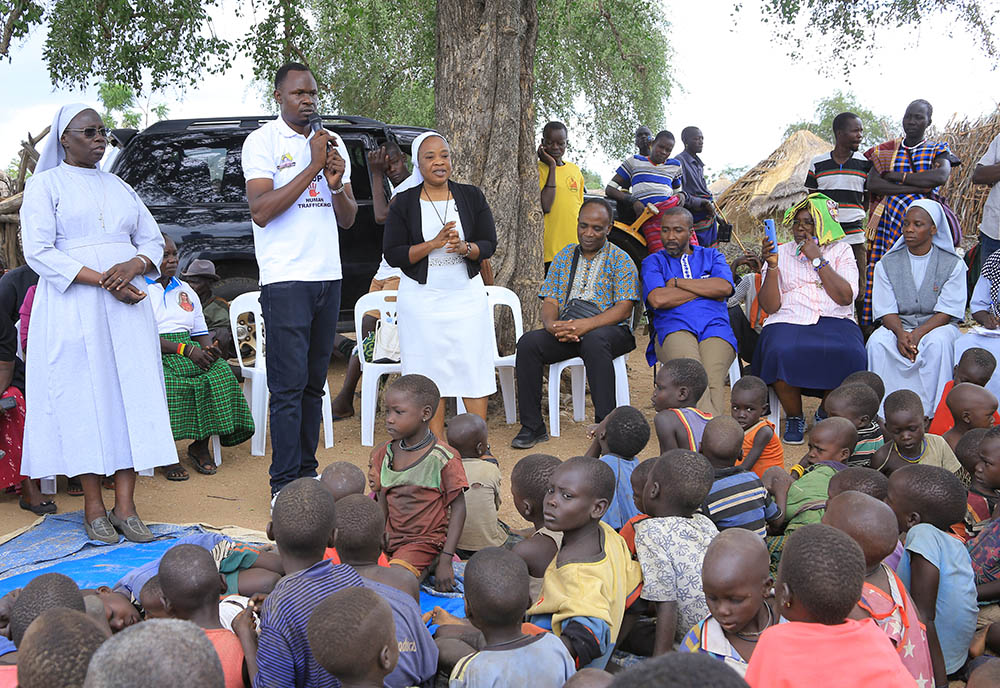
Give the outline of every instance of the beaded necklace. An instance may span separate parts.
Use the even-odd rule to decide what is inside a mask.
[[[923,438],[920,454],[915,459],[911,459],[903,455],[896,443],[894,439],[892,443],[892,450],[896,452],[901,459],[910,464],[914,464],[919,463],[926,452],[928,445],[926,438]]]

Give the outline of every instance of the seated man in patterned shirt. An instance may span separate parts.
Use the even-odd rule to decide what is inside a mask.
[[[566,246],[554,258],[540,292],[543,328],[524,334],[517,345],[516,368],[519,410],[522,428],[512,442],[513,448],[526,449],[549,438],[541,414],[541,384],[544,365],[576,357],[584,360],[597,423],[615,408],[615,379],[612,360],[636,348],[630,322],[634,306],[639,299],[637,287],[637,270],[629,255],[608,241],[612,218],[610,206],[605,200],[586,199],[579,212],[577,230],[579,243]]]

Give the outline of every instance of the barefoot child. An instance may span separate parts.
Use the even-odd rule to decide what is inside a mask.
[[[517,461],[511,473],[511,494],[515,508],[523,518],[531,523],[532,527],[526,538],[513,547],[512,551],[523,559],[528,567],[531,599],[536,602],[542,588],[543,577],[549,564],[555,557],[562,539],[562,533],[553,531],[545,527],[544,504],[548,491],[548,483],[554,469],[562,463],[558,458],[544,454],[531,454]]]
[[[895,513],[900,531],[903,535],[906,552],[896,571],[910,593],[926,626],[934,672],[935,686],[947,685],[947,676],[956,672],[965,664],[970,644],[976,628],[977,598],[971,561],[965,546],[951,531],[951,526],[961,521],[965,511],[966,492],[958,478],[946,470],[937,467],[916,464],[900,468],[890,476],[888,503]]]
[[[614,494],[614,474],[606,464],[589,457],[576,457],[566,461],[552,472],[544,508],[545,526],[563,534],[559,552],[546,568],[541,596],[531,609],[529,621],[543,627],[548,623],[566,645],[578,668],[590,667],[604,669],[617,640],[625,609],[638,597],[642,581],[639,565],[632,560],[623,539],[601,519]]]
[[[947,405],[947,396],[956,385],[966,382],[986,387],[994,374],[996,367],[996,360],[992,353],[982,348],[975,347],[966,350],[961,356],[953,371],[953,379],[946,384],[933,416],[928,432],[938,435],[943,435],[954,426],[954,419]],[[994,414],[994,424],[1000,424],[1000,414]]]
[[[942,437],[924,432],[926,419],[919,396],[910,390],[898,390],[888,396],[884,402],[885,420],[887,433],[892,439],[877,451],[871,465],[888,475],[902,466],[917,463],[941,467],[953,473],[958,473],[962,468],[950,446]]]
[[[378,565],[385,520],[378,505],[368,497],[361,495],[350,495],[337,502],[335,542],[343,562],[353,568],[362,578],[364,585],[376,593],[389,604],[392,611],[399,653],[396,666],[384,680],[386,688],[404,688],[408,686],[422,686],[437,674],[438,650],[421,617],[418,582],[410,572],[401,567]]]
[[[464,527],[457,545],[459,556],[465,560],[475,552],[487,547],[503,546],[509,537],[506,526],[499,521],[498,512],[501,502],[500,490],[501,484],[501,473],[496,459],[489,455],[488,432],[486,422],[478,415],[467,413],[452,418],[447,425],[447,443],[458,453],[470,487],[465,493],[466,515]]]
[[[372,452],[368,478],[386,517],[387,552],[390,557],[390,565],[401,566],[421,580],[433,571],[435,588],[440,591],[451,591],[455,582],[452,561],[465,521],[466,511],[464,493],[468,484],[461,460],[450,448],[439,443],[429,426],[440,399],[437,387],[429,378],[421,375],[404,375],[391,384],[386,393],[386,427],[392,439]]]
[[[869,466],[872,457],[884,443],[882,427],[878,424],[879,396],[866,384],[853,384],[851,385],[842,385],[829,393],[823,403],[824,407],[830,417],[841,417],[850,420],[855,426],[858,433],[858,440],[850,458],[845,464],[852,466]]]
[[[688,450],[677,449],[666,453],[657,460],[647,481],[643,501],[650,518],[644,522],[636,537],[636,547],[643,578],[642,598],[655,606],[657,619],[653,652],[654,656],[672,651],[690,629],[708,614],[701,582],[701,569],[706,550],[718,531],[710,519],[697,511],[707,496],[714,480],[714,472],[708,461],[701,455]]]
[[[632,406],[623,406],[615,409],[594,430],[594,442],[599,450],[598,458],[614,471],[616,483],[615,496],[602,520],[616,530],[620,530],[629,520],[640,513],[635,506],[631,478],[632,473],[639,464],[638,455],[645,447],[648,442],[651,428],[642,413]]]
[[[707,548],[702,569],[702,586],[710,614],[690,630],[681,643],[680,652],[703,653],[722,661],[741,676],[745,675],[748,662],[763,631],[780,622],[780,614],[769,599],[774,582],[769,572],[769,553],[761,538],[744,529],[733,529],[720,533]]]
[[[735,420],[725,415],[711,419],[706,427],[702,443],[702,454],[708,459],[714,470],[714,481],[702,507],[702,512],[709,517],[720,531],[730,528],[741,528],[749,530],[762,538],[766,535],[766,522],[781,521],[781,513],[755,473],[750,472],[735,464],[739,456],[744,440],[743,430]]]
[[[731,404],[731,416],[738,422],[745,433],[742,446],[742,458],[735,464],[762,477],[767,469],[775,466],[784,467],[784,451],[773,424],[764,417],[769,411],[767,385],[760,378],[753,376],[744,376],[732,385]]]
[[[958,442],[967,431],[974,428],[989,428],[993,426],[993,416],[997,412],[998,402],[997,398],[983,387],[970,383],[961,383],[954,386],[945,400],[954,420],[954,426],[942,436],[954,452]]]
[[[191,621],[202,628],[218,653],[225,678],[225,688],[241,688],[250,682],[241,641],[235,633],[223,627],[219,617],[219,596],[225,584],[209,551],[194,544],[175,545],[165,553],[159,563],[158,574],[162,591],[162,602],[168,617]]]
[[[708,387],[707,372],[698,360],[686,358],[676,358],[661,365],[654,380],[653,406],[657,413],[653,420],[661,454],[671,449],[680,448],[698,451],[705,425],[712,416],[694,407]]]
[[[931,681],[933,673],[924,625],[920,622],[916,607],[897,574],[883,562],[895,549],[899,534],[895,516],[891,508],[883,502],[860,492],[847,491],[829,500],[823,522],[846,533],[860,546],[865,557],[866,573],[860,601],[849,617],[855,619],[873,619],[890,639],[904,665],[918,683]]]
[[[389,605],[374,592],[364,588],[349,588],[334,593],[322,600],[315,608],[309,619],[306,631],[308,647],[330,681],[345,688],[382,688],[385,679],[395,668],[399,654],[392,613]]]
[[[563,641],[549,632],[530,636],[522,631],[522,623],[525,612],[531,603],[527,567],[521,559],[510,551],[498,548],[486,548],[473,555],[465,568],[465,610],[467,619],[482,632],[486,643],[480,650],[465,657],[456,664],[450,676],[449,688],[490,688],[494,686],[532,686],[538,688],[561,688],[575,670],[575,663]]]
[[[824,524],[810,524],[799,529],[788,538],[775,586],[775,602],[787,623],[772,626],[763,633],[750,660],[745,679],[752,688],[786,688],[829,685],[867,687],[913,688],[915,684],[886,635],[870,620],[859,621],[848,618],[861,596],[865,571],[865,559],[860,547],[845,533]]]

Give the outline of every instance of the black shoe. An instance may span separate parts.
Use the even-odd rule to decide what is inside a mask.
[[[549,441],[549,435],[544,429],[538,432],[533,431],[524,426],[511,442],[511,447],[517,449],[527,449],[532,447],[541,442]]]

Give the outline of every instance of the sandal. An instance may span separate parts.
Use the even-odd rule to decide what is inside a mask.
[[[188,457],[191,461],[194,469],[201,474],[206,475],[213,475],[217,472],[217,468],[214,462],[210,457],[206,458],[204,462],[189,451],[188,452]]]
[[[51,500],[45,500],[36,505],[31,505],[29,501],[22,496],[19,500],[19,505],[21,509],[30,511],[37,515],[42,515],[57,513],[57,506],[55,502]]]
[[[76,497],[83,496],[84,492],[79,478],[68,478],[66,495]]]
[[[164,467],[164,469],[167,480],[180,482],[181,481],[185,481],[189,479],[189,475],[185,468],[179,463]]]

